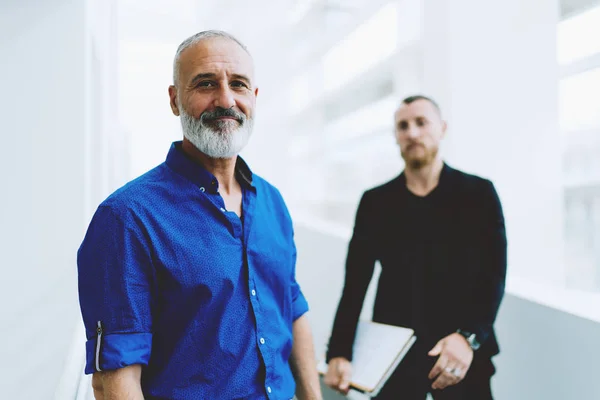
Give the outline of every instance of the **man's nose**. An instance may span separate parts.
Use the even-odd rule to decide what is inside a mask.
[[[235,104],[235,99],[231,90],[228,86],[222,86],[220,90],[217,92],[217,96],[214,101],[214,107],[220,107],[226,109],[232,108]]]
[[[420,131],[416,126],[411,124],[408,128],[407,131],[407,136],[412,139],[418,138],[420,135]]]

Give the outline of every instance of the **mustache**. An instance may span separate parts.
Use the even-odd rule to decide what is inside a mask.
[[[410,149],[411,149],[418,146],[424,147],[424,145],[422,143],[418,142],[412,142],[407,145],[407,150]]]
[[[238,112],[231,108],[227,109],[226,108],[216,107],[214,111],[206,111],[201,114],[200,118],[201,122],[205,122],[213,120],[217,118],[226,117],[231,117],[237,120],[241,124],[245,123],[246,118],[244,114]]]

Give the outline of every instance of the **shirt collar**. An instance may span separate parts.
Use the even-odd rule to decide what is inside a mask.
[[[185,177],[200,187],[214,193],[218,192],[218,182],[215,176],[207,170],[200,164],[187,156],[182,149],[182,141],[177,141],[172,143],[166,158],[166,162],[167,166],[177,173]],[[253,174],[245,161],[239,156],[237,156],[235,168],[236,178],[241,185],[246,187],[253,188]]]

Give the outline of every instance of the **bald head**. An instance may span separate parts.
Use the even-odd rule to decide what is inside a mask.
[[[173,68],[173,84],[177,87],[180,75],[180,67],[181,55],[189,48],[194,46],[203,40],[216,39],[221,39],[228,40],[238,45],[242,49],[252,58],[246,46],[234,36],[226,32],[217,30],[208,30],[197,33],[183,41],[179,46],[174,57]]]

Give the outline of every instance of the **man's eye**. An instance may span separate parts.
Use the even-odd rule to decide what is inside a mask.
[[[232,88],[233,87],[240,88],[242,87],[245,88],[249,87],[243,82],[239,81],[235,81],[231,83]]]
[[[210,87],[214,87],[214,83],[210,81],[202,81],[196,86],[206,88]]]

